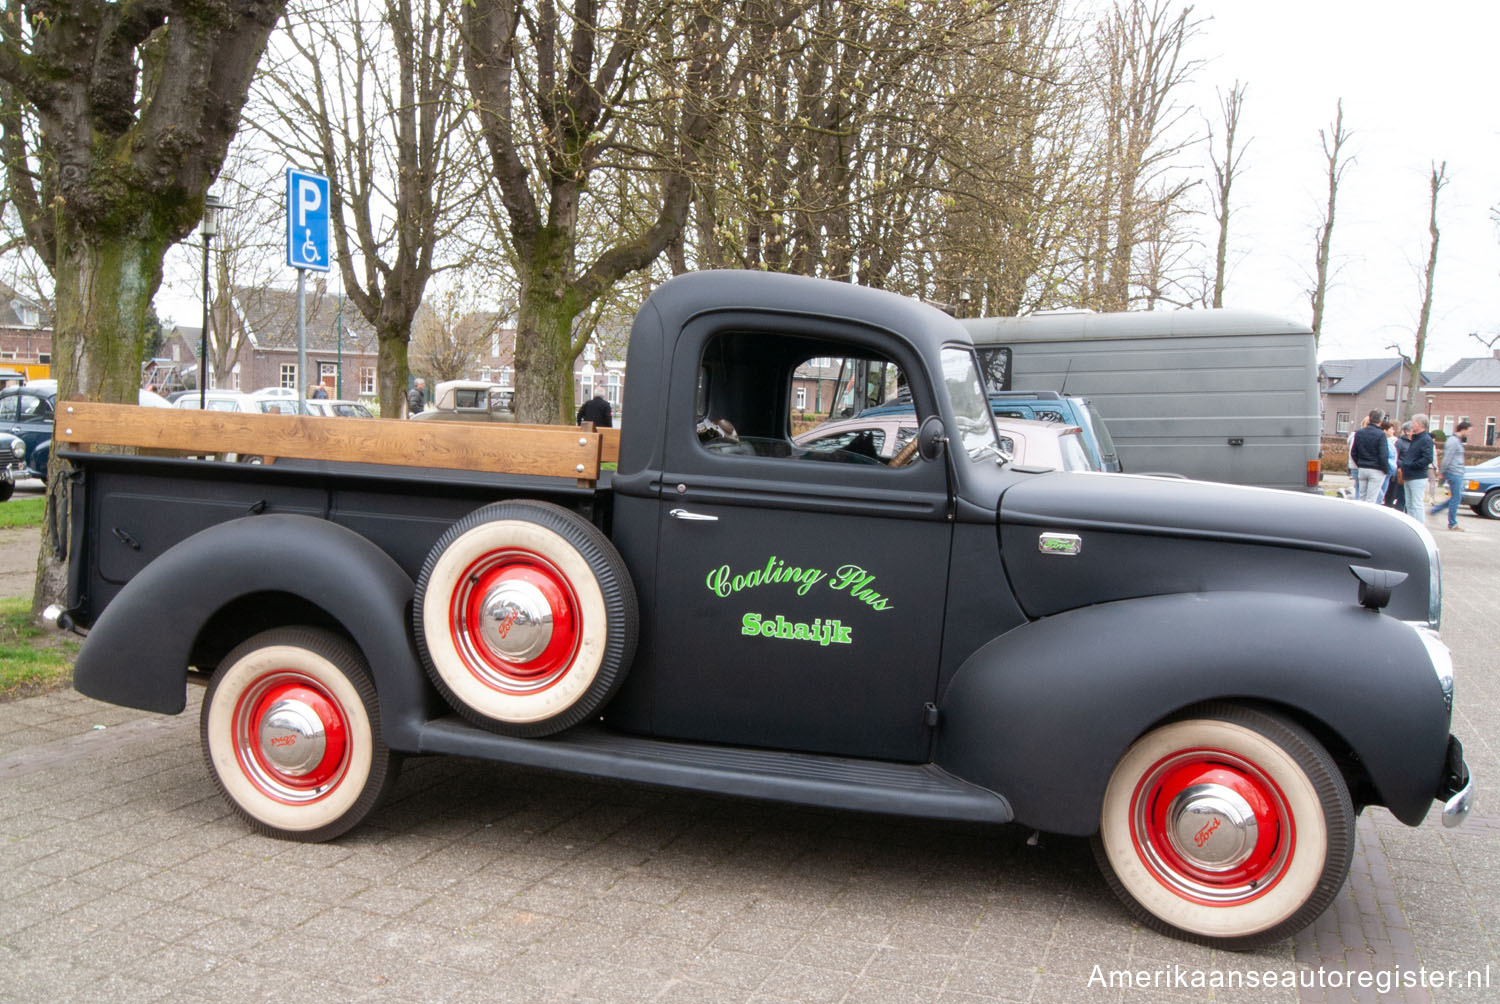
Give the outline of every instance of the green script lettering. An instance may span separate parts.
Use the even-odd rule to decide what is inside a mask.
[[[811,642],[826,647],[831,644],[852,644],[852,629],[836,619],[825,621],[820,618],[810,622],[790,622],[782,615],[771,616],[754,613],[745,613],[742,618],[741,634],[745,636],[758,636],[780,640],[791,640]]]
[[[830,582],[830,588],[841,591],[847,591],[851,596],[864,602],[876,610],[885,610],[890,608],[889,599],[868,587],[875,577],[859,566],[850,564],[839,568]]]
[[[744,590],[771,584],[793,583],[797,585],[797,595],[806,596],[809,590],[826,577],[826,572],[816,569],[787,566],[781,559],[771,556],[764,567],[742,574],[735,574],[727,564],[710,570],[705,582],[710,591],[722,598]]]

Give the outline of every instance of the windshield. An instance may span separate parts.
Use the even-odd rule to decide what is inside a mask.
[[[970,350],[955,347],[942,349],[943,377],[949,399],[953,407],[963,450],[973,460],[1000,456],[1000,448],[998,444],[989,402],[980,378],[974,355]]]

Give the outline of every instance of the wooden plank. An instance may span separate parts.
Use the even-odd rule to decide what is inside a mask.
[[[574,427],[523,427],[497,423],[423,422],[168,409],[71,401],[57,408],[55,437],[58,441],[78,446],[95,444],[177,451],[193,454],[233,453],[296,459],[386,464],[597,480],[603,436]]]
[[[616,428],[597,429],[598,434],[602,437],[600,463],[618,463],[620,438],[620,430]],[[512,428],[525,429],[556,430],[558,426],[513,423]],[[592,423],[584,423],[584,428],[592,429]]]

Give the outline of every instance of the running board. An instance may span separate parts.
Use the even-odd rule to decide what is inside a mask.
[[[454,715],[423,723],[418,734],[418,753],[458,755],[599,777],[736,796],[839,809],[969,822],[1006,823],[1013,819],[1009,803],[998,794],[963,781],[932,764],[910,764],[651,739],[617,733],[596,724],[583,724],[551,737],[536,739],[513,738],[487,732]]]

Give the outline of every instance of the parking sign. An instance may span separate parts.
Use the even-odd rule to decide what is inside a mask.
[[[329,181],[327,177],[291,168],[286,170],[287,188],[286,202],[287,212],[287,264],[293,268],[323,271],[329,271]]]

